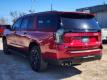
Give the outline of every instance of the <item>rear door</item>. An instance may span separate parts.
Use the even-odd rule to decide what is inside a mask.
[[[17,36],[16,35],[17,45],[19,49],[19,50],[23,51],[27,51],[26,50],[29,46],[30,40],[29,36],[31,32],[35,29],[36,29],[33,25],[34,21],[34,17],[32,16],[27,16],[23,18],[21,26],[21,30],[16,32]]]
[[[98,24],[92,15],[90,18],[90,16],[86,16],[84,15],[80,16],[76,15],[78,16],[73,17],[75,16],[68,17],[70,16],[65,17],[67,16],[65,16],[61,17],[62,25],[63,23],[62,27],[65,31],[64,38],[64,43],[68,43],[66,44],[71,47],[72,50],[82,50],[87,49],[85,50],[90,49],[94,49],[99,48],[100,45],[101,47],[101,37],[100,28]]]
[[[16,36],[17,36],[16,32],[20,30],[20,26],[22,21],[22,18],[19,19],[14,23],[12,27],[12,32],[11,30],[7,36],[7,41],[8,45],[12,46],[13,47],[17,47],[17,43]]]

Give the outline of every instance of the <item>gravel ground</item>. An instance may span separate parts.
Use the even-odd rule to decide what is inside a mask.
[[[103,57],[101,61],[95,61],[83,63],[82,65],[74,67],[56,67],[50,66],[47,71],[40,73],[33,72],[30,67],[28,62],[24,57],[13,54],[12,55],[8,55],[8,56],[3,54],[2,47],[2,43],[0,38],[0,80],[107,80],[107,46],[105,45],[104,44]]]

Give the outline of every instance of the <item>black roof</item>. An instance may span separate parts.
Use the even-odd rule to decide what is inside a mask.
[[[57,14],[61,15],[65,14],[69,14],[72,15],[70,14],[75,15],[85,15],[94,16],[94,14],[87,13],[81,12],[70,12],[58,11],[44,11],[46,12],[41,12],[29,14],[22,16],[23,17],[35,15],[42,15],[46,14],[46,15],[50,14],[54,14],[59,15]]]

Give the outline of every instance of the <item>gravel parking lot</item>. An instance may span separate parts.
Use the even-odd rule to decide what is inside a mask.
[[[40,73],[33,72],[29,65],[28,61],[24,57],[13,54],[11,55],[4,55],[2,49],[2,42],[0,38],[0,80],[107,80],[107,46],[105,45],[104,44],[103,57],[101,61],[94,61],[81,64],[83,65],[72,67],[61,67],[49,66],[48,70],[44,72]]]

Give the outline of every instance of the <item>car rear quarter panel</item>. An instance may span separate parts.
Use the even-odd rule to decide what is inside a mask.
[[[56,48],[57,46],[55,44],[54,33],[52,32],[45,32],[35,31],[30,33],[29,34],[29,38],[33,39],[31,41],[31,42],[34,41],[38,44],[39,44],[39,46],[41,50],[41,53],[44,54],[42,55],[46,57],[46,53],[52,53],[50,54],[55,53],[57,52]]]

